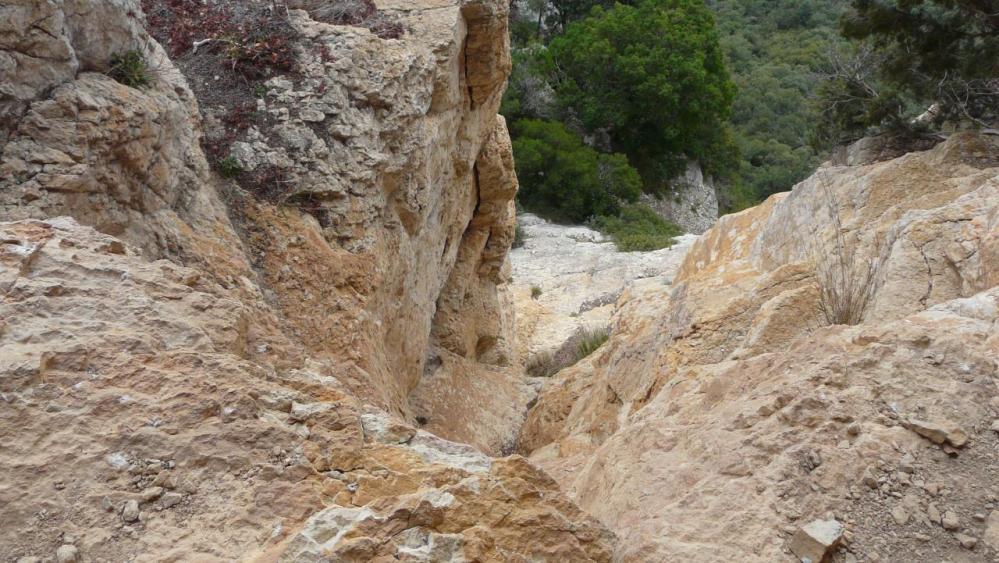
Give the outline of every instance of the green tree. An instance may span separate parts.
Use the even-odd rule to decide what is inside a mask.
[[[559,122],[523,119],[516,122],[512,128],[516,170],[521,186],[518,199],[528,209],[556,221],[582,222],[592,217],[618,214],[621,202],[635,202],[641,192],[641,181],[637,173],[621,154],[602,154],[583,144],[580,137]]]
[[[918,123],[968,122],[986,125],[999,117],[999,0],[853,0],[840,23],[843,36],[858,42],[853,57],[836,59],[825,84],[822,98],[827,142],[835,142],[852,132],[857,135],[879,129],[911,129],[914,118],[932,105],[935,110]]]
[[[563,35],[551,41],[547,54],[554,77],[557,101],[566,113],[578,119],[588,132],[605,130],[609,133],[613,150],[625,153],[642,174],[653,191],[684,170],[688,158],[700,161],[707,171],[717,173],[731,160],[734,149],[726,124],[736,89],[726,69],[712,14],[702,0],[643,0],[635,6],[617,4],[608,10],[596,6],[589,17],[569,25]]]

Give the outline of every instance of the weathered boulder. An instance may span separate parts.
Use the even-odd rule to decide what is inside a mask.
[[[999,301],[999,139],[991,135],[959,134],[930,150],[864,166],[826,166],[788,194],[777,195],[758,207],[722,218],[692,246],[671,288],[624,294],[615,315],[611,340],[589,361],[564,370],[543,389],[520,435],[520,450],[545,468],[579,504],[619,534],[618,560],[780,561],[790,539],[779,533],[834,513],[846,526],[853,555],[884,560],[921,560],[929,553],[905,533],[884,533],[885,523],[902,528],[922,525],[917,517],[896,525],[885,497],[915,489],[904,510],[912,517],[945,488],[962,492],[947,498],[955,514],[972,514],[997,494],[988,468],[997,464],[990,400],[996,396]],[[934,546],[933,558],[965,560],[968,552],[955,540]],[[895,468],[908,451],[920,460],[911,472],[872,473],[871,468]],[[853,326],[835,323],[854,309]],[[939,432],[910,422],[930,422]]]

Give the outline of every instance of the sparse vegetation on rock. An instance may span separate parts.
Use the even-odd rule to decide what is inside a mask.
[[[108,73],[110,77],[123,84],[135,88],[140,88],[148,85],[152,79],[152,72],[141,52],[135,50],[131,50],[120,54],[113,55],[110,61]]]

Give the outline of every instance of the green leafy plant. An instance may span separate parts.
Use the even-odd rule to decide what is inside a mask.
[[[555,221],[582,222],[592,216],[617,214],[621,201],[631,202],[637,200],[641,192],[641,179],[622,154],[602,154],[584,144],[579,136],[559,122],[523,119],[513,125],[514,138],[513,145],[517,173],[521,186],[518,198],[525,208]]]
[[[538,299],[542,294],[542,290],[538,285],[537,287],[536,285],[531,287],[531,295],[532,299]]]
[[[547,51],[558,103],[566,113],[577,117],[589,132],[608,131],[613,149],[626,154],[645,179],[645,191],[657,191],[665,187],[669,180],[682,173],[689,159],[699,160],[709,173],[716,173],[733,166],[736,148],[726,125],[737,89],[728,74],[712,13],[702,0],[643,0],[634,5],[615,4],[612,9],[594,8],[589,17],[568,25],[564,34],[552,40]]]
[[[152,79],[151,72],[145,59],[139,51],[135,50],[131,50],[126,52],[112,55],[110,61],[110,65],[107,75],[120,83],[133,88],[141,88],[149,85]]]
[[[873,2],[869,0],[853,0],[841,21],[841,34],[854,42],[850,48],[832,53],[821,87],[817,105],[820,111],[821,126],[814,139],[816,146],[831,146],[871,134],[889,133],[898,138],[916,139],[926,129],[948,123],[992,127],[999,119],[999,9],[995,2],[970,0],[908,0],[904,2]]]
[[[217,169],[220,175],[225,178],[235,178],[240,175],[243,171],[241,164],[239,162],[234,156],[230,155],[222,159],[217,162]]]
[[[526,242],[527,237],[526,233],[521,225],[517,222],[515,229],[514,239],[511,246],[513,248],[522,248]]]
[[[592,223],[593,227],[610,236],[620,251],[652,251],[673,246],[675,236],[682,234],[682,229],[662,218],[646,205],[638,204],[632,204],[624,207],[618,215],[597,217]]]

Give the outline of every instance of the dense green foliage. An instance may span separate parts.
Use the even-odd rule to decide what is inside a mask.
[[[776,192],[788,190],[810,173],[832,147],[878,132],[905,132],[960,123],[993,126],[999,114],[999,0],[624,0],[517,0],[512,25],[515,68],[502,110],[509,120],[540,119],[563,122],[568,135],[579,133],[594,150],[622,153],[640,173],[643,191],[656,192],[693,157],[716,179],[723,210],[730,211],[751,205]],[[593,178],[578,167],[554,171],[576,157],[548,155],[546,166],[535,158],[532,167],[561,181],[529,179],[524,201],[528,208],[537,207],[535,181],[541,183],[549,211],[566,203],[573,209],[561,217],[606,216],[623,220],[620,212],[606,213],[608,201],[594,194],[594,181],[577,184],[572,177]],[[516,157],[528,146],[534,159],[541,149],[521,142]],[[604,218],[595,222],[605,230],[620,223]],[[584,195],[555,195],[581,186]],[[592,171],[592,154],[581,168]]]
[[[620,251],[648,251],[671,247],[675,236],[682,234],[681,230],[676,226],[664,220],[646,205],[627,205],[622,208],[619,214],[612,216],[604,216],[596,218],[592,223],[595,228],[611,236]]]
[[[914,127],[938,126],[944,122],[962,122],[983,125],[999,117],[999,1],[988,0],[853,0],[841,23],[842,35],[857,42],[851,56],[840,59],[822,90],[823,142],[834,143],[868,133],[888,130],[911,132]],[[912,120],[934,104],[934,112],[916,123]]]
[[[658,192],[663,186],[662,179],[681,171],[686,158],[698,159],[708,174],[714,176],[724,211],[747,207],[776,192],[788,190],[812,171],[821,158],[816,151],[818,112],[814,100],[823,75],[829,74],[830,53],[839,52],[844,44],[836,29],[844,0],[650,0],[613,5],[607,0],[528,0],[513,17],[514,70],[501,112],[512,121],[528,118],[558,120],[587,136],[595,148],[620,152],[641,172],[645,192]]]
[[[688,159],[699,160],[708,171],[721,171],[732,158],[726,125],[735,90],[725,66],[712,15],[702,0],[643,0],[635,6],[618,4],[608,10],[596,6],[588,17],[568,26],[563,34],[552,40],[546,53],[554,81],[557,102],[565,115],[577,118],[588,132],[607,131],[613,150],[624,153],[643,174],[647,190],[654,191],[684,170]]]
[[[514,67],[501,109],[510,126],[521,189],[517,200],[524,208],[556,221],[577,222],[587,221],[615,237],[622,248],[647,249],[666,247],[679,230],[636,202],[642,191],[659,192],[694,157],[711,170],[731,169],[735,163],[735,149],[726,122],[735,90],[728,76],[711,14],[701,0],[643,0],[633,6],[606,0],[527,0],[514,3],[511,21]]]
[[[735,174],[721,194],[725,206],[731,210],[751,205],[773,193],[788,190],[812,171],[820,159],[809,142],[815,135],[815,115],[811,101],[815,94],[819,76],[825,72],[829,56],[843,41],[837,36],[836,25],[842,2],[838,0],[707,0],[715,11],[722,46],[738,89],[731,120],[742,160]]]
[[[629,166],[626,158],[619,154],[603,154],[585,145],[579,135],[571,131],[559,122],[523,119],[513,123],[512,129],[516,168],[520,185],[519,200],[526,208],[558,221],[582,222],[594,216],[613,215],[619,211],[619,202],[635,202],[641,193],[641,182],[636,171]]]

